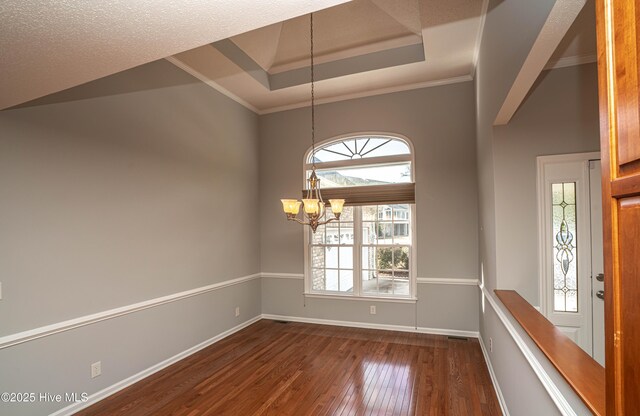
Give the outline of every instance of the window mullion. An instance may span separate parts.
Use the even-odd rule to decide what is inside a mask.
[[[359,206],[354,207],[354,248],[353,246],[354,254],[353,274],[354,284],[354,293],[357,297],[362,295],[361,285],[362,273],[361,267],[362,267],[361,257],[362,245],[362,222],[361,207]]]

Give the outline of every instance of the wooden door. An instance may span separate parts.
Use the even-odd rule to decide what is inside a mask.
[[[640,2],[636,0],[597,0],[598,63],[599,79],[602,164],[605,290],[605,326],[607,390],[607,415],[640,415],[640,105],[639,63],[640,31]]]

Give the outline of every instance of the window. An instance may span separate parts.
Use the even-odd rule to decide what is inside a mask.
[[[409,184],[413,185],[412,157],[409,145],[401,138],[381,136],[358,136],[331,142],[317,148],[314,155],[307,155],[305,173],[309,176],[312,160],[315,164],[324,198],[327,193],[342,192],[347,202],[339,222],[332,222],[318,228],[315,234],[308,230],[307,243],[306,292],[312,294],[386,298],[414,298],[415,277],[412,265],[414,245],[412,227],[414,207],[413,186],[409,197],[397,193],[398,187]],[[398,196],[393,203],[381,200],[395,192]]]
[[[576,203],[576,183],[572,182],[552,183],[552,213],[553,241],[555,258],[553,270],[554,294],[554,311],[567,312],[578,312],[578,299],[577,242],[576,236],[577,232]]]

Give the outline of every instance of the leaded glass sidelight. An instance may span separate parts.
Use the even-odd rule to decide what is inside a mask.
[[[577,245],[577,224],[576,183],[572,182],[552,183],[552,217],[554,257],[553,262],[554,290],[554,311],[561,312],[578,312]]]

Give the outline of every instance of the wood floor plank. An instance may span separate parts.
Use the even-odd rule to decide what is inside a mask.
[[[477,340],[453,339],[443,336],[262,320],[109,397],[78,413],[82,416],[111,415],[143,416],[152,415],[204,416],[209,415],[278,415],[342,415],[346,416],[363,415],[501,415],[500,408]]]

